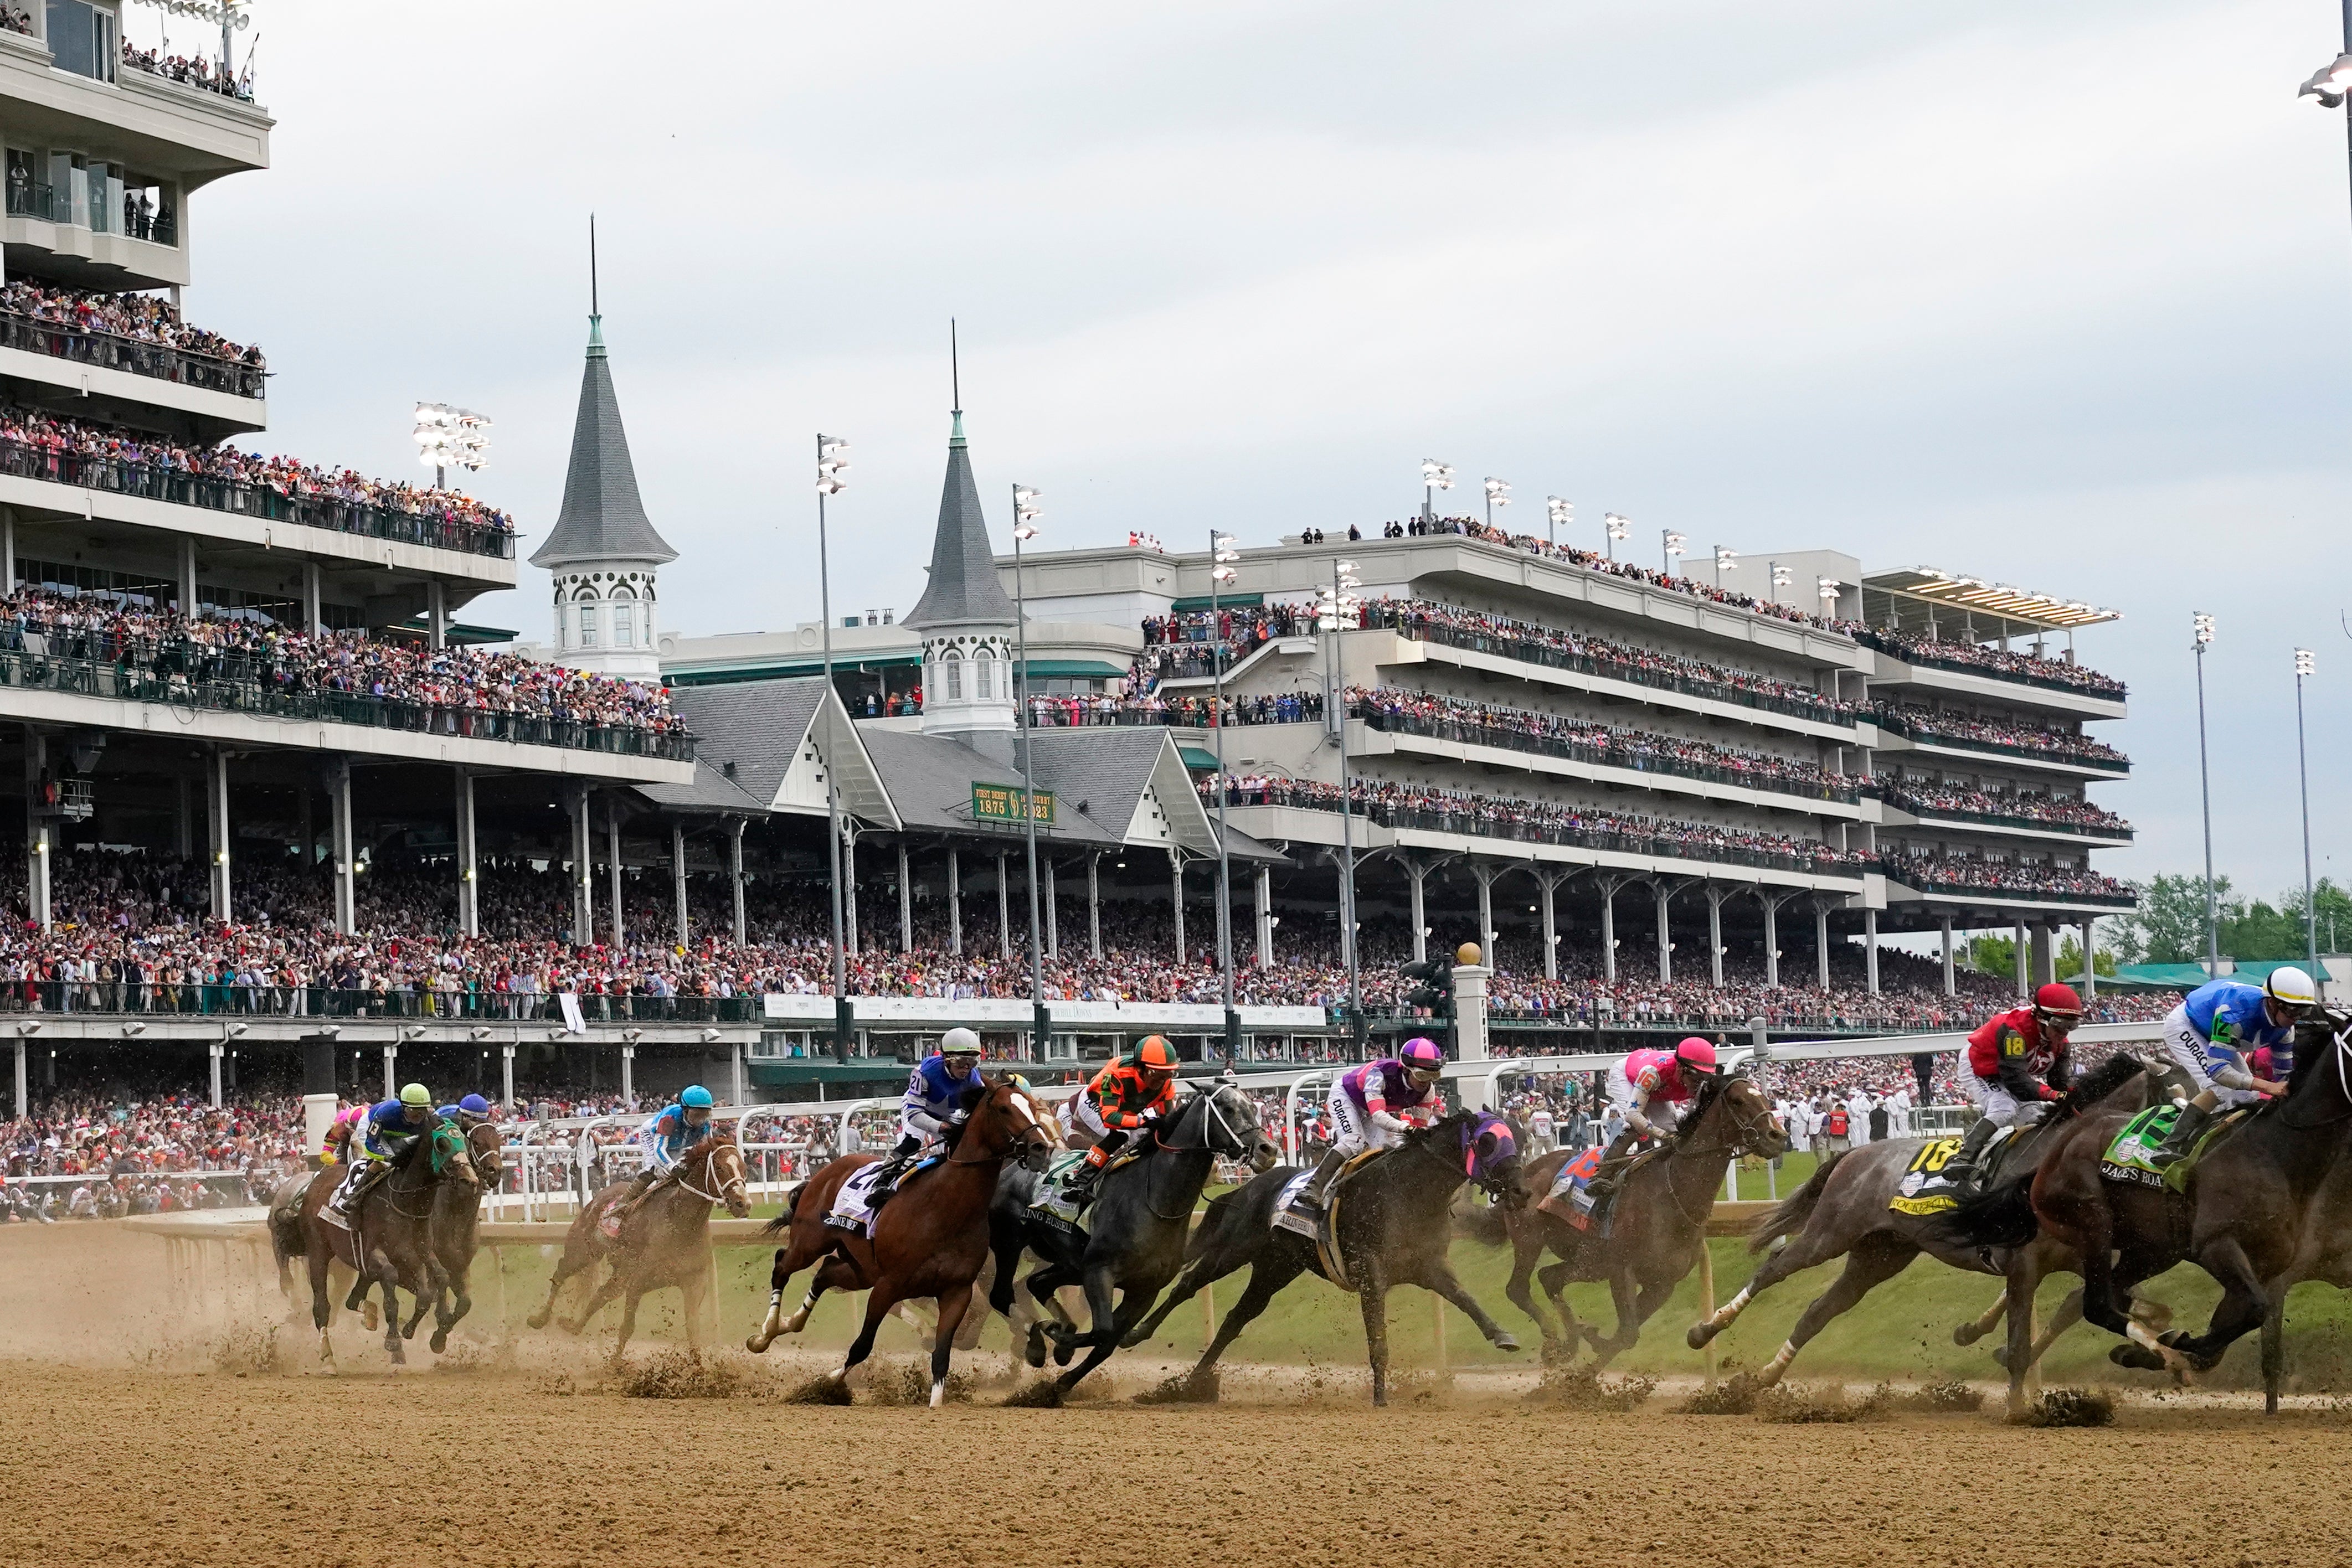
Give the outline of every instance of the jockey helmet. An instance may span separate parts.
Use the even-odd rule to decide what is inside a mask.
[[[958,1027],[947,1030],[940,1042],[940,1051],[943,1056],[979,1056],[982,1051],[982,1042],[977,1032],[968,1028]]]
[[[458,1102],[458,1108],[461,1112],[477,1115],[488,1115],[490,1111],[489,1103],[485,1097],[478,1093],[468,1093]]]
[[[700,1085],[690,1085],[681,1092],[678,1101],[682,1107],[709,1109],[714,1103],[713,1096],[708,1089]]]
[[[1175,1055],[1166,1040],[1158,1035],[1145,1037],[1138,1048],[1137,1061],[1141,1070],[1148,1073],[1166,1073],[1174,1071],[1177,1064]]]
[[[1425,1082],[1435,1078],[1443,1068],[1444,1058],[1443,1050],[1433,1041],[1424,1037],[1414,1037],[1404,1043],[1399,1053],[1399,1060],[1408,1071],[1418,1080]]]
[[[430,1109],[432,1105],[432,1098],[428,1090],[422,1083],[411,1082],[401,1089],[398,1098],[404,1106]]]
[[[2041,986],[2035,992],[2033,1001],[2034,1009],[2047,1021],[2070,1025],[2078,1020],[2083,1009],[2079,995],[2069,986],[2056,981]]]
[[[1685,1072],[1714,1073],[1718,1070],[1717,1055],[1713,1043],[1697,1037],[1689,1037],[1682,1040],[1675,1048],[1675,1058],[1677,1066]]]
[[[2283,966],[2271,971],[2264,983],[2266,998],[2287,1008],[2299,1009],[2315,1005],[2319,999],[2313,978],[2299,967]]]
[[[455,1121],[461,1113],[460,1106],[455,1103],[436,1107],[435,1113],[442,1119]]]

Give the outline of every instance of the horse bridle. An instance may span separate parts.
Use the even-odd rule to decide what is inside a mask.
[[[709,1204],[722,1204],[728,1201],[725,1195],[730,1190],[747,1186],[747,1176],[740,1166],[731,1177],[712,1183],[719,1190],[714,1193],[707,1193],[693,1185],[681,1166],[676,1178],[677,1186]],[[705,1160],[706,1166],[715,1170],[718,1164],[718,1154],[723,1149],[735,1149],[740,1163],[741,1152],[736,1145],[730,1143],[713,1143]]]
[[[1217,1095],[1223,1091],[1221,1086],[1193,1096],[1202,1104],[1204,1122],[1213,1117],[1217,1127],[1235,1146],[1229,1157],[1240,1159],[1249,1152],[1216,1103]],[[1161,1151],[1172,1153],[1209,1153],[1213,1156],[1224,1153],[1213,1144],[1204,1126],[1200,1145],[1187,1145],[1169,1144],[1154,1128],[1153,1142]],[[1147,1174],[1144,1199],[1145,1207],[1158,1219],[1172,1221],[1190,1218],[1190,1208],[1177,1212],[1168,1212],[1159,1209],[1152,1188],[1154,1178]]]
[[[1701,1155],[1718,1154],[1760,1153],[1753,1146],[1759,1121],[1754,1118],[1743,1117],[1728,1101],[1732,1087],[1727,1082],[1717,1092],[1718,1097],[1725,1099],[1736,1134],[1729,1142],[1692,1149],[1688,1152]],[[1761,1124],[1768,1126],[1776,1119],[1769,1104],[1759,1104]]]
[[[2294,1103],[2291,1098],[2280,1108],[2282,1124],[2295,1130],[2307,1130],[2329,1125],[2352,1117],[2352,1069],[2347,1069],[2347,1059],[2352,1052],[2352,1025],[2341,1031],[2336,1030],[2332,1018],[2329,1021],[2332,1044],[2331,1052],[2338,1077],[2339,1090],[2347,1103],[2347,1109],[2317,1121],[2299,1122],[2293,1118]]]
[[[1018,1107],[1024,1122],[1024,1130],[1037,1132],[1042,1138],[1045,1135],[1026,1093],[1013,1089],[1009,1095],[1010,1103]],[[961,1157],[966,1145],[971,1142],[968,1134],[958,1141],[955,1150],[950,1153],[944,1163],[949,1166],[971,1166],[1000,1162],[1011,1155],[1010,1145],[1004,1152],[993,1156],[985,1155],[975,1159],[965,1159]]]

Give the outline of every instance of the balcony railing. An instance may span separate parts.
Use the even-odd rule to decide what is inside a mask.
[[[1911,798],[1894,789],[1881,789],[1874,791],[1887,804],[1923,820],[1967,822],[2005,828],[2029,829],[2089,838],[2131,841],[2135,830],[2120,821],[2112,826],[2070,822],[2026,816],[2021,814],[1975,811],[1940,806]]]
[[[277,985],[214,984],[194,979],[63,981],[35,977],[0,979],[0,1011],[201,1016],[229,1015],[359,1019],[377,1018],[562,1021],[560,1003],[547,992],[513,993],[471,989],[443,991],[317,984]],[[748,1023],[762,1017],[762,1000],[757,994],[719,997],[582,994],[579,999],[587,1022]]]
[[[69,203],[60,203],[58,190],[48,183],[10,183],[6,192],[6,211],[10,216],[25,216],[48,222],[59,222],[58,210],[61,205],[69,207]]]
[[[85,330],[27,317],[0,313],[0,346],[250,399],[260,399],[266,394],[266,371],[258,366],[109,333]]]
[[[2082,671],[2084,678],[2068,680],[1957,657],[1942,657],[1910,642],[1868,631],[1855,632],[1856,641],[1905,663],[2115,702],[2126,701],[2127,691],[2125,684],[2093,671]],[[2053,662],[2035,661],[2048,665]]]
[[[2100,905],[2129,909],[2137,906],[2137,894],[2131,892],[2076,892],[1972,882],[1931,869],[1932,862],[1887,859],[1882,868],[1890,879],[1927,893],[1981,896],[2010,901]]]
[[[2063,737],[2048,737],[2009,744],[1955,735],[1904,719],[1893,711],[1882,709],[1874,718],[1878,727],[1923,744],[1999,756],[2041,758],[2124,775],[2130,771],[2130,759],[2121,756],[2065,749],[2061,743]]]
[[[1857,860],[1842,860],[1833,850],[1816,856],[1684,839],[1668,834],[1565,826],[1508,820],[1467,810],[1446,810],[1360,800],[1351,814],[1381,826],[1658,857],[1665,857],[1859,879],[1865,866]],[[1227,793],[1228,807],[1264,805],[1339,813],[1339,800],[1318,793],[1276,799],[1249,799],[1250,790],[1236,788]],[[1213,791],[1202,791],[1204,801],[1214,804]]]
[[[52,450],[23,441],[0,438],[0,474],[206,509],[264,521],[278,522],[507,559],[514,557],[517,540],[511,531],[445,516],[412,512],[324,497],[291,497],[268,487],[235,480],[195,475],[176,467]]]
[[[1439,624],[1402,621],[1389,628],[1410,639],[1428,642],[1753,708],[1832,726],[1852,727],[1858,717],[1824,700],[1811,702],[1716,681],[1647,667],[1629,662],[1602,659],[1535,642]]]
[[[44,690],[116,700],[160,703],[212,712],[240,713],[394,731],[682,761],[693,760],[695,741],[688,734],[589,723],[559,717],[438,706],[292,686],[280,674],[243,655],[213,653],[195,648],[113,649],[114,657],[76,657],[27,649],[26,633],[0,628],[0,689]],[[105,644],[115,640],[93,633],[89,640]]]
[[[1827,780],[1816,783],[1766,771],[1746,770],[1645,752],[1637,752],[1508,728],[1382,711],[1370,704],[1353,704],[1351,713],[1374,730],[1495,747],[1639,771],[1663,774],[1819,800],[1856,801],[1859,794],[1853,780]]]

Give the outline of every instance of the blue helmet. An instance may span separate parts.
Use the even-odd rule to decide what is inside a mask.
[[[715,1103],[712,1094],[707,1088],[699,1085],[690,1085],[682,1092],[679,1097],[679,1103],[683,1107],[709,1109]]]
[[[468,1093],[458,1103],[459,1111],[477,1115],[488,1115],[490,1112],[489,1103],[484,1096],[478,1093]]]
[[[436,1108],[436,1116],[448,1120],[455,1120],[460,1114],[460,1106],[457,1104],[447,1104]]]

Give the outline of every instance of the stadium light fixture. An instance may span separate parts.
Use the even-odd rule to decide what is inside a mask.
[[[2200,796],[2204,847],[2204,885],[2208,950],[2208,980],[2218,979],[2218,911],[2213,875],[2211,819],[2203,659],[2214,638],[2215,622],[2211,613],[2192,612],[2192,650],[2195,661],[2199,724]]]
[[[1036,1061],[1045,1061],[1050,1049],[1049,1020],[1043,988],[1043,922],[1040,897],[1030,681],[1026,644],[1025,580],[1022,545],[1038,537],[1036,519],[1042,516],[1042,490],[1015,483],[1012,486],[1015,572],[1016,640],[1016,730],[1026,858],[1032,1014],[1031,1051]]]
[[[1423,460],[1422,474],[1424,485],[1424,502],[1422,514],[1425,522],[1434,518],[1433,496],[1437,490],[1449,490],[1454,486],[1454,470],[1451,465],[1432,458]]]
[[[1675,559],[1686,554],[1686,539],[1683,533],[1670,529],[1662,529],[1664,565],[1664,575],[1673,576]]]
[[[1719,590],[1721,586],[1722,577],[1725,572],[1737,570],[1738,558],[1736,552],[1718,544],[1713,550],[1715,579],[1715,586]]]
[[[2298,97],[2313,97],[2323,109],[2333,110],[2343,107],[2348,96],[2352,96],[2352,53],[2339,54],[2334,61],[2316,71],[2301,85]]]
[[[1623,516],[1613,513],[1606,513],[1603,517],[1607,541],[1607,554],[1610,559],[1614,560],[1614,545],[1624,540],[1630,536],[1630,520]]]
[[[1558,529],[1565,526],[1572,526],[1574,519],[1574,504],[1566,499],[1554,496],[1547,497],[1548,519],[1548,542],[1556,548]]]
[[[1488,527],[1492,528],[1494,508],[1498,506],[1507,506],[1510,502],[1511,486],[1508,482],[1491,476],[1482,480],[1486,507],[1486,520]]]
[[[1038,529],[1034,526],[1036,518],[1042,515],[1040,490],[1017,485],[1013,486],[1014,519],[1013,537],[1017,542],[1025,542],[1037,537]]]
[[[1241,1019],[1237,1009],[1234,976],[1231,872],[1227,821],[1230,789],[1224,747],[1223,675],[1229,651],[1213,637],[1221,615],[1219,587],[1236,580],[1237,538],[1212,526],[1209,536],[1211,560],[1210,582],[1211,652],[1213,682],[1212,734],[1215,780],[1218,894],[1216,937],[1223,1004],[1225,1052],[1228,1071],[1234,1068],[1241,1043]]]
[[[1817,598],[1826,605],[1833,605],[1842,596],[1842,588],[1835,578],[1825,576],[1817,578]]]
[[[829,883],[832,919],[831,973],[835,1017],[833,1050],[836,1062],[847,1062],[853,1031],[852,1005],[847,996],[845,956],[845,917],[836,770],[828,755],[824,771],[826,803]],[[834,620],[830,610],[828,499],[845,490],[848,444],[845,438],[816,434],[816,490],[818,504],[822,665],[827,699],[837,700],[832,640]],[[832,726],[825,726],[827,747],[834,744]]]
[[[2304,689],[2305,681],[2315,674],[2315,662],[2313,651],[2297,647],[2294,652],[2297,716],[2298,768],[2305,865],[2305,901],[2307,971],[2325,991],[2325,972],[2318,964],[2308,789],[2307,758],[2305,741]]]
[[[842,493],[847,487],[844,474],[850,465],[845,455],[850,446],[845,439],[819,434],[816,488],[821,496],[829,497]]]
[[[478,413],[443,403],[419,402],[415,407],[415,428],[413,435],[420,449],[420,462],[436,470],[436,488],[445,487],[446,469],[452,466],[477,473],[487,465],[491,420]]]

